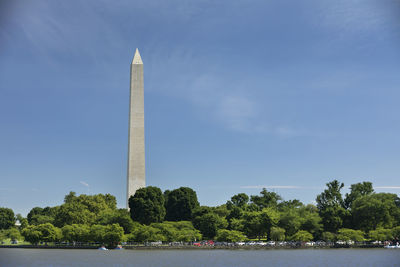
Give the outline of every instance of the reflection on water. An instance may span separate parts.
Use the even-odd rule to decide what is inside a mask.
[[[375,266],[400,266],[400,249],[388,250],[390,249],[293,249],[271,250],[177,250],[117,250],[101,251],[97,250],[57,249],[14,249],[0,248],[0,266],[174,266],[256,266],[277,266],[281,267],[292,266],[318,266],[331,267],[335,266],[352,267],[358,266],[362,267]]]

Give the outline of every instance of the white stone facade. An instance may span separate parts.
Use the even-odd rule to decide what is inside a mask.
[[[144,93],[143,70],[143,62],[137,48],[131,65],[130,96],[130,105],[129,128],[128,155],[127,186],[127,207],[129,210],[128,201],[130,196],[135,194],[136,190],[145,186],[145,150],[144,115]]]

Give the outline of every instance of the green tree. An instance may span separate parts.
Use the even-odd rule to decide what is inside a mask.
[[[270,229],[273,227],[277,226],[279,222],[281,214],[274,208],[264,208],[261,212],[261,218],[264,225],[266,226],[267,230],[267,234],[270,235]]]
[[[97,214],[101,211],[107,209],[115,210],[116,208],[116,198],[110,194],[104,194],[88,195],[82,194],[76,197],[76,193],[71,191],[68,195],[65,196],[64,201],[65,204],[74,203],[79,203],[85,206],[89,211],[94,213]]]
[[[351,208],[352,204],[356,199],[361,197],[364,196],[372,194],[374,191],[373,187],[371,182],[361,182],[363,183],[352,184],[350,188],[350,193],[347,193],[344,202],[344,206],[347,208]]]
[[[137,224],[132,232],[132,233],[127,236],[128,241],[133,242],[139,242],[158,241],[167,241],[167,238],[163,235],[161,230],[152,226],[144,225]]]
[[[32,244],[38,244],[38,243],[41,239],[42,235],[41,231],[39,231],[35,225],[30,225],[21,231],[23,232],[21,233],[24,238],[24,239]]]
[[[56,218],[55,217],[54,224],[58,227],[62,227],[66,225],[77,224],[84,224],[91,225],[95,222],[96,218],[96,214],[89,211],[87,207],[83,203],[75,202],[69,202],[60,206],[60,208]]]
[[[169,193],[172,191],[170,190],[165,190],[163,196],[164,194],[164,203],[166,207],[167,205]]]
[[[266,235],[267,233],[268,228],[267,227],[262,220],[261,212],[259,211],[248,211],[243,214],[243,228],[246,235],[250,238],[260,238]]]
[[[281,241],[285,240],[285,229],[278,227],[271,227],[270,234],[270,239],[274,241]]]
[[[178,241],[188,242],[197,241],[202,239],[202,236],[199,230],[195,229],[183,229],[179,231],[178,232],[178,233],[175,240]]]
[[[36,226],[37,230],[41,232],[41,239],[39,240],[46,242],[51,242],[58,241],[62,239],[62,234],[61,229],[58,228],[49,223],[44,223],[46,224],[43,224]]]
[[[234,207],[236,207],[240,209],[244,209],[248,204],[249,200],[249,196],[247,194],[243,193],[239,193],[239,194],[232,196],[230,201],[227,202],[228,209],[230,209]]]
[[[279,227],[284,228],[287,236],[291,236],[295,234],[300,229],[302,222],[302,220],[297,211],[293,209],[289,209],[284,212],[281,213],[280,219],[278,225]]]
[[[23,240],[23,238],[20,232],[17,228],[8,228],[10,229],[4,231],[6,231],[6,236],[12,240]]]
[[[322,219],[322,222],[324,226],[324,230],[336,233],[341,226],[343,226],[344,220],[348,215],[348,214],[344,208],[339,206],[329,206],[319,212],[320,215]]]
[[[149,226],[159,229],[162,235],[164,236],[163,241],[181,241],[188,242],[193,241],[200,240],[202,236],[198,230],[194,228],[193,223],[189,221],[169,222],[168,221],[161,223],[154,223]]]
[[[124,236],[124,231],[122,227],[121,227],[117,224],[113,224],[111,225],[105,225],[107,226],[99,225],[92,225],[90,229],[89,235],[89,239],[95,242],[99,242],[110,246],[115,245],[120,242],[121,242]]]
[[[283,201],[278,204],[278,209],[282,211],[284,211],[290,209],[294,209],[299,208],[303,206],[303,203],[296,199],[293,200]]]
[[[143,224],[149,224],[155,222],[162,222],[165,216],[166,212],[164,205],[164,196],[159,188],[150,186],[149,187],[141,188],[136,191],[135,195],[129,198],[129,205],[130,209],[131,217],[134,221],[137,221]]]
[[[53,224],[54,222],[54,217],[53,217],[46,215],[41,215],[40,214],[32,216],[31,224],[34,225],[38,225],[42,224],[49,223]]]
[[[175,227],[175,223],[177,222],[164,222],[162,223],[152,223],[150,226],[156,229],[160,229],[159,234],[163,236],[160,240],[163,241],[176,241],[178,234],[179,230]]]
[[[396,226],[398,227],[394,227],[392,230],[393,239],[396,240],[400,240],[400,226]]]
[[[336,235],[334,233],[328,232],[323,232],[321,236],[322,240],[327,241],[335,241],[336,239]]]
[[[228,209],[226,204],[222,204],[224,205],[221,205],[214,207],[211,208],[211,211],[221,217],[226,218],[230,213],[230,211]]]
[[[282,201],[282,197],[276,193],[274,192],[270,192],[263,188],[259,196],[257,195],[252,195],[250,198],[252,203],[254,203],[261,211],[263,208],[272,207],[277,207],[278,203],[278,201]]]
[[[90,229],[88,237],[89,240],[95,242],[103,243],[104,239],[105,231],[105,226],[103,225],[97,225],[95,224],[91,226]]]
[[[14,226],[16,221],[16,219],[14,213],[12,209],[8,208],[1,207],[0,210],[0,229],[9,229],[9,228]]]
[[[384,193],[373,193],[375,194],[366,195],[356,199],[353,203],[351,208],[353,223],[355,229],[360,229],[367,232],[379,228],[391,228],[398,223],[397,219],[400,209],[397,205],[398,198],[396,194]]]
[[[313,240],[313,235],[307,231],[303,230],[301,230],[297,232],[291,237],[292,240],[297,241],[304,241],[304,242]]]
[[[107,210],[103,212],[100,213],[97,218],[96,224],[106,225],[118,223],[122,228],[123,226],[124,232],[125,234],[133,232],[134,224],[130,216],[130,212],[125,209],[120,209],[116,210]]]
[[[232,218],[229,223],[229,228],[230,230],[234,230],[242,232],[244,232],[244,219],[240,219]]]
[[[289,200],[280,202],[278,205],[278,210],[281,211],[293,210],[304,206],[302,202],[301,204],[301,201],[297,199],[292,199],[294,200]]]
[[[265,208],[261,211],[244,212],[243,218],[244,230],[247,236],[252,237],[258,237],[259,239],[268,235],[270,228],[277,225],[279,221],[279,213],[275,209],[271,208]]]
[[[326,184],[328,188],[326,189],[322,193],[318,195],[316,200],[317,202],[317,206],[318,210],[324,209],[324,208],[332,206],[343,206],[344,203],[342,197],[341,190],[344,186],[344,184],[336,180],[333,181]]]
[[[368,234],[369,239],[372,241],[383,241],[392,240],[393,238],[393,233],[392,229],[383,229],[382,228],[375,230],[371,230]]]
[[[39,207],[35,207],[31,209],[27,216],[27,219],[30,225],[34,224],[32,220],[34,219],[32,217],[36,215],[42,215],[43,208]]]
[[[70,242],[85,242],[89,241],[90,226],[82,224],[73,224],[71,225],[65,225],[62,229],[63,239]]]
[[[226,218],[228,221],[229,225],[229,229],[234,230],[235,225],[234,227],[233,224],[235,223],[233,222],[241,219],[243,215],[243,210],[240,208],[236,206],[233,206],[229,208],[229,213],[226,217]],[[227,208],[229,205],[230,204],[227,204]]]
[[[326,231],[335,232],[343,225],[343,221],[347,214],[346,210],[344,208],[344,202],[340,191],[345,185],[335,180],[326,184],[328,188],[323,192],[317,196],[316,200],[319,213],[322,219],[322,222]]]
[[[39,207],[35,207],[28,213],[27,217],[29,224],[34,225],[38,225],[42,224],[49,223],[53,224],[56,216],[57,216],[57,212],[59,207],[47,207],[43,208]]]
[[[210,239],[214,238],[217,233],[218,229],[225,229],[228,225],[226,219],[221,217],[214,213],[210,212],[200,216],[195,217],[193,220],[193,225],[194,225],[196,229],[200,230],[201,234],[205,237]]]
[[[174,225],[178,232],[175,240],[187,242],[201,240],[202,236],[199,230],[195,229],[191,221],[182,221],[180,222],[175,222]]]
[[[242,232],[231,230],[221,229],[217,231],[217,234],[215,238],[218,241],[234,242],[245,241],[246,239]]]
[[[22,232],[22,234],[27,241],[33,244],[36,244],[40,241],[47,242],[51,242],[58,241],[62,239],[62,234],[61,229],[58,228],[49,223],[44,223],[46,224],[36,225],[31,225],[25,228]]]
[[[309,205],[309,206],[302,208],[299,209],[299,213],[301,218],[301,224],[300,228],[301,230],[305,230],[311,233],[315,238],[319,238],[323,230],[323,226],[321,222],[322,221],[316,209],[314,210],[312,205]]]
[[[84,194],[77,196],[74,192],[70,192],[64,199],[64,204],[57,208],[56,215],[54,220],[54,224],[59,227],[63,227],[64,225],[79,224],[84,224],[91,225],[95,223],[98,217],[101,213],[109,211],[116,210],[116,201],[115,197],[109,194],[85,195]]]
[[[7,230],[1,229],[0,230],[0,241],[2,241],[6,239],[8,239],[7,234]]]
[[[123,240],[124,234],[124,229],[120,226],[117,224],[113,224],[105,226],[105,233],[103,237],[103,242],[111,246],[115,246],[116,245]]]
[[[165,219],[169,221],[178,221],[191,220],[193,211],[195,208],[199,207],[199,202],[198,202],[196,193],[193,189],[186,187],[181,187],[171,191],[169,191],[163,195],[167,196],[166,203],[166,215]]]
[[[362,241],[366,240],[364,238],[365,233],[364,232],[360,230],[356,230],[344,228],[340,229],[339,230],[337,236],[336,235],[337,240],[347,241],[351,240],[352,241]]]
[[[212,208],[207,206],[201,206],[193,210],[193,218],[204,215],[205,214],[210,213],[212,212]]]

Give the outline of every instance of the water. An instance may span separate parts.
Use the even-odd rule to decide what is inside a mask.
[[[112,250],[108,251],[69,249],[26,249],[0,248],[0,266],[158,266],[174,267],[195,266],[216,266],[220,267],[227,266],[264,266],[293,267],[319,266],[328,267],[338,266],[345,267],[363,267],[382,266],[387,267],[400,266],[400,249],[292,249],[270,250],[152,250]]]

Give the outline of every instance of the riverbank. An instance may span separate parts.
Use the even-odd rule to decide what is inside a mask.
[[[260,246],[250,245],[221,245],[205,246],[183,245],[160,245],[156,246],[148,245],[150,246],[142,245],[124,245],[122,249],[137,250],[179,250],[183,249],[202,250],[225,249],[232,250],[263,250],[286,249],[327,249],[350,248],[383,248],[383,245],[370,244],[348,245],[341,245],[333,244],[335,245],[323,246],[307,246],[303,245],[293,246]],[[93,245],[87,246],[59,245],[0,245],[0,249],[3,248],[16,248],[39,249],[97,249],[101,246],[98,245],[92,246]],[[107,247],[110,249],[114,249],[114,247]]]

